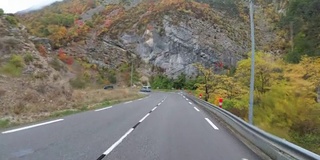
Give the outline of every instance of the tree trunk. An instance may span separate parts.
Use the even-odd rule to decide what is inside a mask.
[[[206,96],[205,94],[205,101],[208,101],[209,97],[208,86],[207,84],[205,87]]]

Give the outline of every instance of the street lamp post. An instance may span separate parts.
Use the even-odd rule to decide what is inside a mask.
[[[253,16],[254,9],[253,5],[253,0],[250,0],[250,14],[251,32],[252,49],[251,64],[251,70],[250,87],[250,93],[249,110],[249,123],[252,124],[253,124],[253,114],[254,90],[254,80],[255,58],[255,43],[254,26],[254,14]]]

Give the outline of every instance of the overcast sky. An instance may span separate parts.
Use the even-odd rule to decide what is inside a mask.
[[[6,13],[13,13],[27,9],[31,8],[38,8],[54,3],[52,2],[61,1],[63,0],[0,0],[0,8],[2,8],[5,12]]]

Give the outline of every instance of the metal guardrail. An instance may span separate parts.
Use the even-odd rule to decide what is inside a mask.
[[[236,131],[242,136],[248,140],[262,151],[272,159],[279,160],[320,160],[320,156],[312,152],[298,146],[285,140],[270,134],[246,122],[240,118],[227,111],[209,103],[187,94],[184,95],[196,103],[206,108],[212,112],[220,118]]]

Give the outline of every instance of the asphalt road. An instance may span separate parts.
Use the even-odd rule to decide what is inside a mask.
[[[142,99],[115,105],[109,108],[105,108],[95,111],[90,111],[61,118],[50,121],[40,122],[30,126],[25,126],[1,131],[0,138],[0,160],[95,160],[99,159],[108,160],[259,160],[260,158],[227,130],[221,125],[201,110],[201,107],[197,106],[178,93],[152,93],[147,97]]]

